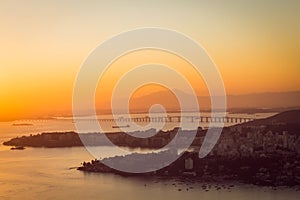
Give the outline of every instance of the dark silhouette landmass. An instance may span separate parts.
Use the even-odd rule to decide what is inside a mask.
[[[12,139],[8,141],[3,143],[3,145],[14,146],[38,147],[66,147],[83,146],[83,145],[78,134],[74,132],[54,132],[50,133],[43,133],[35,135],[26,136],[18,137]]]
[[[97,160],[93,160],[90,162],[84,162],[78,170],[90,172],[113,173],[128,176],[148,176],[171,177],[184,177],[188,176],[190,180],[225,181],[239,181],[252,184],[277,187],[278,186],[300,186],[300,123],[299,119],[300,111],[288,111],[266,119],[246,123],[226,128],[224,128],[220,139],[217,144],[208,156],[200,159],[198,155],[199,148],[195,148],[181,154],[180,158],[168,166],[156,171],[145,173],[126,173],[109,167],[102,163],[110,163],[126,165],[133,168],[132,164],[138,161],[147,163],[149,158],[154,158],[165,154],[166,158],[173,155],[164,152],[147,154],[147,156],[139,154],[131,154],[123,157],[119,156]],[[203,130],[198,132],[196,139],[203,141]],[[193,145],[199,145],[194,141]],[[205,191],[208,186],[204,186]]]
[[[256,126],[275,125],[285,125],[296,126],[300,125],[300,110],[292,110],[290,111],[286,111],[281,113],[267,118],[254,120],[255,121],[250,121],[245,123],[241,125],[235,125],[238,126]]]
[[[287,111],[268,118],[256,120],[249,122],[229,127],[223,128],[221,136],[217,143],[209,155],[202,159],[198,157],[199,148],[202,144],[207,131],[198,128],[196,136],[189,148],[189,152],[184,152],[179,159],[172,164],[160,170],[140,175],[177,176],[190,176],[203,179],[214,179],[237,180],[249,183],[261,185],[282,186],[291,186],[300,185],[300,110]],[[45,133],[24,137],[14,138],[4,143],[4,145],[40,147],[61,147],[82,146],[84,141],[85,145],[111,145],[112,143],[119,146],[148,148],[155,149],[160,149],[170,142],[178,132],[183,133],[179,143],[175,147],[185,146],[185,136],[193,132],[177,128],[169,131],[160,131],[154,136],[147,138],[140,138],[132,137],[136,134],[143,135],[152,134],[154,130],[132,132],[132,136],[122,132],[102,134],[98,133],[78,134],[74,132],[60,133]],[[124,175],[138,175],[116,171],[101,163],[102,160],[94,160],[90,162],[85,162],[77,169],[90,172],[106,172]],[[134,154],[123,157],[104,158],[105,161],[122,162],[124,158],[131,160],[144,159],[145,155]],[[111,142],[107,142],[103,137],[108,137]],[[155,154],[149,154],[148,156],[155,158]],[[135,162],[125,162],[125,164],[131,164]],[[189,168],[185,163],[189,162]]]
[[[150,176],[174,178],[181,178],[183,179],[187,177],[191,180],[195,181],[197,180],[202,181],[223,182],[234,181],[257,185],[278,187],[276,186],[300,186],[300,165],[298,161],[300,158],[299,154],[295,154],[290,152],[285,154],[267,153],[269,154],[261,154],[257,156],[236,156],[232,157],[228,156],[210,155],[204,158],[200,159],[197,152],[185,152],[174,162],[166,167],[152,172],[142,173],[128,173],[116,170],[107,166],[102,162],[133,164],[138,161],[143,160],[146,162],[148,158],[152,159],[159,154],[157,153],[150,153],[146,155],[131,154],[123,157],[118,156],[99,160],[96,159],[89,162],[84,162],[81,167],[77,169],[86,172],[107,173],[112,173],[124,176]]]

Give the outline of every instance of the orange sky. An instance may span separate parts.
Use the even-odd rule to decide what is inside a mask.
[[[96,2],[88,4],[73,1],[53,2],[27,2],[0,1],[0,25],[1,29],[0,48],[0,120],[5,120],[36,116],[71,113],[73,83],[81,64],[93,48],[106,39],[115,34],[138,27],[150,26],[163,27],[176,30],[192,37],[204,47],[217,65],[222,76],[228,94],[240,94],[279,91],[287,91],[300,90],[300,62],[299,58],[300,48],[299,1],[260,1],[256,0],[247,3],[238,1],[227,2],[219,1],[196,1],[192,2],[176,1],[152,2],[146,1],[134,1],[126,4],[122,1]],[[193,74],[191,68],[187,70],[182,60],[160,52],[144,53],[145,57],[135,53],[120,60],[120,64],[129,66],[144,62],[149,62],[153,59],[171,65],[176,68],[185,68],[181,72],[186,74],[191,81],[197,93],[201,95],[205,93],[205,87],[198,76]],[[113,71],[112,75],[108,75],[108,82],[112,85],[113,79],[117,80],[117,73]]]
[[[123,75],[131,76],[125,73],[133,73],[129,71],[136,69],[134,68],[146,64],[155,65],[158,63],[161,65],[169,66],[187,80],[197,95],[209,96],[209,94],[204,81],[199,73],[195,70],[193,66],[183,59],[175,55],[168,52],[157,50],[141,50],[132,52],[121,57],[111,64],[108,69],[100,79],[96,93],[96,108],[109,108],[110,106],[114,88]],[[170,74],[165,74],[161,77],[168,79],[169,89],[155,84],[148,84],[134,92],[131,98],[136,98],[153,93],[157,91],[164,91],[176,89],[183,91],[188,91],[189,88],[185,88],[182,83],[177,80],[175,75]],[[123,92],[114,94],[116,99],[124,99],[131,96],[127,92],[127,88],[134,85],[136,76],[132,75],[132,78],[129,78],[130,81],[125,82],[123,87],[119,90]],[[138,76],[148,76],[153,77],[158,76],[167,71],[156,70],[154,71],[148,70],[145,73],[137,72]],[[134,105],[131,105],[132,110],[134,110]],[[160,103],[158,99],[156,103]],[[148,105],[144,107],[150,107]]]

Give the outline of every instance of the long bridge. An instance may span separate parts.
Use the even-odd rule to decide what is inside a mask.
[[[84,121],[88,121],[111,122],[135,122],[146,123],[153,122],[160,123],[165,122],[163,123],[182,122],[195,122],[208,123],[212,122],[217,123],[241,123],[250,121],[255,120],[255,118],[243,117],[224,117],[198,116],[163,116],[165,117],[160,116],[156,116],[148,117],[150,116],[145,116],[143,117],[120,117],[113,119],[115,118],[103,118],[91,119],[87,118],[77,119],[76,120],[72,119],[57,119],[60,120]],[[46,122],[49,120],[40,120],[35,119],[31,120],[17,120],[17,122]]]
[[[207,123],[211,122],[218,123],[241,123],[251,121],[255,119],[256,118],[252,118],[246,117],[248,118],[242,117],[216,117],[204,116],[200,117],[196,116],[176,116],[156,117],[150,117],[146,116],[144,117],[135,117],[129,118],[121,117],[114,119],[105,119],[101,118],[96,120],[103,122],[167,122],[165,123],[178,122],[184,121],[187,122],[198,122]]]

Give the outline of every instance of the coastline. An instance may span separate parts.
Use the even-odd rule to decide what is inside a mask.
[[[273,117],[224,128],[221,136],[217,144],[208,156],[203,159],[199,159],[198,155],[198,151],[206,134],[206,130],[198,128],[196,136],[191,146],[192,151],[186,152],[173,164],[165,168],[149,173],[136,174],[128,173],[124,173],[110,168],[103,164],[101,159],[85,163],[77,169],[86,172],[90,172],[111,173],[126,176],[142,176],[172,177],[183,178],[187,176],[196,180],[211,179],[230,181],[239,181],[250,184],[276,187],[283,186],[292,187],[300,185],[300,136],[299,132],[300,128],[298,115],[300,115],[300,111],[292,111],[279,114]],[[160,149],[171,140],[178,131],[188,134],[189,132],[178,128],[170,131],[160,131],[149,139],[145,140],[140,137],[141,142],[137,139],[122,132],[102,134],[96,133],[85,134],[87,140],[85,144],[104,146],[108,144],[101,140],[101,137],[108,137],[112,143],[122,147],[135,147],[155,149]],[[82,136],[74,132],[67,132],[61,133],[58,132],[54,133],[44,133],[36,135],[18,137],[4,143],[4,145],[41,147],[62,147],[83,146],[81,139]],[[184,163],[187,157],[191,157],[194,164],[192,169],[186,169]],[[138,131],[134,134],[144,134],[151,133],[155,130],[149,130],[144,132]],[[120,157],[104,158],[112,160],[121,158]],[[290,118],[294,118],[293,124],[289,123]],[[131,154],[123,157],[130,160]]]
[[[287,167],[286,163],[292,163],[296,160],[300,160],[300,156],[292,156],[284,158],[280,156],[273,155],[268,157],[255,158],[251,157],[234,158],[215,156],[210,156],[200,159],[198,156],[198,152],[184,152],[175,162],[161,169],[150,172],[140,173],[133,173],[123,172],[109,167],[106,165],[110,163],[117,165],[120,163],[130,166],[133,161],[140,163],[141,160],[146,165],[148,160],[147,157],[159,156],[155,153],[150,153],[145,156],[141,156],[134,154],[123,156],[117,156],[100,160],[93,160],[90,162],[84,162],[81,167],[76,168],[79,170],[85,172],[110,173],[128,177],[133,177],[137,176],[142,177],[173,178],[190,179],[194,181],[210,181],[221,182],[225,181],[232,182],[239,182],[245,184],[249,184],[261,186],[282,187],[300,187],[300,172],[299,174],[300,165],[299,164]],[[191,158],[193,165],[191,168],[187,168],[186,164]],[[167,152],[165,156],[171,156]],[[279,163],[278,160],[282,160]]]

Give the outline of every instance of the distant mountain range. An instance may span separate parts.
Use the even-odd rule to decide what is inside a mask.
[[[230,111],[235,112],[248,112],[271,111],[275,111],[279,112],[281,111],[295,109],[300,108],[300,91],[294,91],[290,92],[275,92],[259,93],[239,95],[227,95],[227,107]],[[166,110],[171,111],[175,111],[180,110],[179,104],[174,96],[171,92],[167,91],[160,91],[136,98],[131,99],[131,105],[134,105],[134,111],[147,111],[150,106],[156,103],[161,104],[165,106]],[[210,110],[210,96],[197,96],[200,108],[203,110]],[[179,97],[183,99],[187,102],[192,101],[192,95],[181,91],[177,90]],[[191,107],[188,109],[194,110],[195,108]]]

